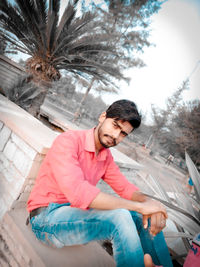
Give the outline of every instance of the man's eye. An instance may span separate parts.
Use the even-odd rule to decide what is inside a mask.
[[[123,132],[120,133],[125,137],[126,135],[127,137],[127,133]]]

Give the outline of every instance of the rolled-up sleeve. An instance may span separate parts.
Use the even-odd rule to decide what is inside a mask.
[[[132,198],[133,192],[139,190],[139,188],[134,185],[135,184],[130,183],[127,179],[121,172],[119,168],[114,161],[112,156],[110,152],[109,151],[108,158],[108,163],[105,174],[104,173],[103,179],[106,183],[110,185],[113,190],[121,197],[129,200]]]
[[[48,158],[49,166],[51,173],[51,175],[56,182],[61,191],[65,196],[70,203],[72,207],[75,207],[83,209],[87,209],[92,201],[93,201],[100,191],[97,187],[89,183],[86,179],[80,165],[78,158],[78,153],[79,149],[77,139],[74,138],[72,133],[66,134],[62,134],[56,138],[52,147],[48,154]]]

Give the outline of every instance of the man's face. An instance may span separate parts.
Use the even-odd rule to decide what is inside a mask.
[[[100,116],[101,119],[99,120],[100,122],[98,129],[98,138],[100,143],[103,147],[108,148],[114,146],[115,146],[123,140],[125,136],[127,136],[133,129],[133,128],[129,122],[125,121],[117,120],[113,118],[105,118],[107,117],[101,118]]]

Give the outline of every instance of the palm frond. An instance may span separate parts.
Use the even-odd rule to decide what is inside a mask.
[[[40,95],[43,91],[43,89],[36,86],[34,83],[30,82],[29,81],[31,77],[30,75],[22,75],[17,78],[15,84],[8,88],[7,89],[5,92],[5,93],[8,98],[9,99],[20,106],[25,109],[28,109],[30,106],[33,100]]]
[[[110,77],[107,77],[98,72],[94,69],[83,68],[82,66],[77,65],[76,67],[72,66],[69,65],[69,66],[64,65],[60,68],[62,69],[66,69],[66,70],[71,72],[79,76],[83,76],[83,73],[87,74],[91,77],[93,77],[97,80],[101,81],[104,85],[112,84],[113,82],[108,78]]]
[[[28,47],[24,46],[22,45],[24,44],[19,43],[19,41],[13,37],[14,36],[8,34],[8,32],[5,36],[5,34],[0,28],[0,34],[5,41],[7,41],[11,44],[16,48],[16,46],[18,50],[23,53],[27,53],[31,54],[30,50],[26,48]]]
[[[64,30],[64,28],[68,28],[68,27],[71,23],[74,18],[74,17],[76,13],[75,7],[76,5],[74,4],[73,6],[70,2],[67,7],[66,7],[59,24],[58,27],[56,39],[56,42],[60,43],[58,41],[60,37],[60,35]]]
[[[187,167],[190,175],[192,179],[194,185],[195,195],[197,199],[197,202],[200,203],[200,175],[195,165],[186,151],[185,152],[185,158]]]
[[[172,210],[171,208],[168,212],[169,218],[173,221],[175,222],[189,233],[193,236],[197,233],[200,232],[200,224],[198,220],[189,214],[182,211],[177,212],[177,210],[173,210],[174,208],[174,206]]]
[[[177,206],[181,207],[191,213],[191,215],[192,215],[196,216],[193,207],[192,202],[190,200],[189,196],[187,192],[183,190],[182,185],[179,183],[178,183],[177,179],[174,179],[173,187],[174,191],[175,201]]]
[[[56,36],[57,32],[57,28],[59,17],[60,0],[49,0],[49,5],[47,21],[47,34],[48,52],[50,55],[52,51],[55,46]]]
[[[31,52],[33,47],[39,48],[37,39],[34,38],[34,34],[32,29],[29,23],[25,23],[24,19],[20,14],[20,12],[18,12],[18,9],[13,7],[10,4],[1,8],[2,13],[1,14],[1,19],[0,17],[2,27],[5,31],[4,32],[4,36],[8,36],[8,38],[15,39],[15,45],[17,48],[19,42],[25,46]]]
[[[37,13],[37,17],[35,18],[37,27],[38,29],[39,35],[39,39],[40,39],[42,44],[41,46],[42,54],[45,54],[45,52],[47,49],[47,41],[46,34],[47,16],[47,9],[46,0],[42,0],[38,1],[34,1],[36,13]]]
[[[17,6],[18,4],[18,9],[14,9],[18,12],[15,13],[18,13],[19,17],[23,19],[23,24],[24,26],[25,22],[28,22],[26,26],[25,26],[27,30],[27,33],[32,33],[34,37],[33,39],[39,40],[39,33],[38,24],[37,22],[39,21],[38,17],[38,13],[36,9],[35,8],[34,1],[30,0],[25,0],[27,1],[21,0],[16,0]],[[35,42],[36,44],[38,43],[36,42]],[[19,26],[18,24],[17,27]]]
[[[200,227],[200,222],[197,218],[187,211],[183,209],[178,207],[175,205],[164,200],[159,198],[145,193],[145,195],[149,197],[159,201],[164,204],[164,205],[170,209],[170,212],[172,212],[172,214],[178,214],[178,213],[182,214],[192,221]],[[184,221],[183,222],[184,224]]]
[[[67,25],[64,26],[62,32],[61,32],[57,41],[57,47],[56,45],[54,52],[53,50],[53,55],[56,55],[60,53],[61,52],[65,52],[70,45],[76,40],[78,40],[84,35],[89,33],[90,29],[89,25],[90,27],[91,22],[94,18],[94,15],[88,12],[83,16],[84,17],[74,19],[71,23],[72,24]],[[92,30],[94,30],[98,25],[94,23],[92,25]]]
[[[187,238],[192,240],[194,236],[188,233],[180,232],[165,231],[164,236],[165,234],[165,238],[179,238],[177,237]]]
[[[191,202],[193,207],[194,207],[194,211],[195,209],[198,213],[198,214],[197,218],[198,216],[200,220],[200,211],[199,213],[200,209],[200,203],[197,202],[193,197],[189,196],[188,197],[188,201],[190,201]]]
[[[31,100],[37,97],[42,91],[43,90],[39,88],[35,88],[37,87],[32,85],[34,84],[29,84],[29,86],[26,86],[24,90],[21,90],[18,97],[18,101],[26,101]]]
[[[148,175],[149,180],[150,178],[150,183],[151,183],[154,189],[153,190],[156,194],[157,195],[166,201],[169,201],[167,202],[171,203],[171,201],[167,193],[157,180],[158,179],[155,179],[152,175]]]
[[[37,1],[34,1],[35,7],[36,11],[37,9],[39,19],[38,24],[39,26],[40,22],[42,24],[46,24],[47,17],[47,13],[46,0],[41,0]]]
[[[173,238],[182,238],[183,243],[187,252],[190,247],[190,240],[193,239],[196,234],[200,232],[200,205],[197,194],[194,197],[187,194],[184,190],[180,182],[176,178],[170,186],[172,192],[166,192],[158,180],[150,175],[147,177],[151,179],[143,178],[143,175],[139,175],[144,179],[146,184],[151,188],[154,194],[145,193],[145,195],[149,197],[159,201],[165,205],[168,213],[169,221],[172,221],[175,226],[177,232],[171,232],[169,233],[165,231],[164,232],[166,238],[172,237]],[[196,188],[199,188],[194,192],[198,192],[200,188],[199,178],[199,174],[194,164],[190,158],[188,154],[186,154],[186,162],[190,175],[193,179]],[[169,193],[173,193],[173,195],[169,195]],[[170,226],[166,229],[171,229]]]

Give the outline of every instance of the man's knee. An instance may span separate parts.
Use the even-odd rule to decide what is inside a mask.
[[[133,224],[133,220],[131,215],[129,211],[126,209],[115,209],[115,211],[114,209],[110,215],[110,220],[112,224],[116,226],[121,228],[122,226],[127,227],[129,225]]]
[[[138,230],[142,228],[141,227],[143,228],[143,216],[140,214],[134,211],[130,211],[131,217],[132,215],[132,220],[133,220]]]

